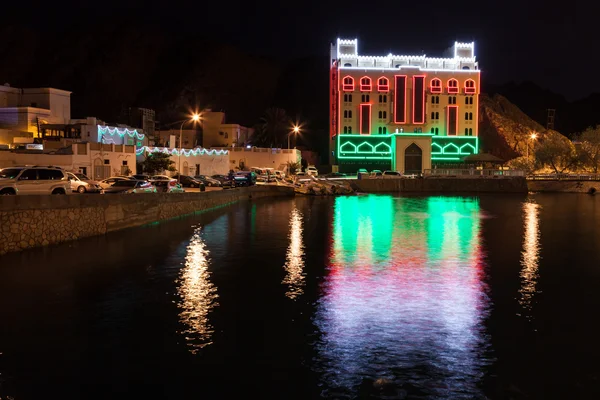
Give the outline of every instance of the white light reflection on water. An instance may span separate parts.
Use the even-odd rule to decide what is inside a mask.
[[[218,305],[216,301],[218,296],[216,288],[210,281],[210,274],[208,270],[209,260],[209,253],[204,242],[201,237],[201,228],[197,228],[187,248],[187,253],[185,259],[185,266],[182,270],[178,282],[178,293],[181,299],[177,306],[181,309],[179,316],[181,321],[187,328],[182,331],[184,335],[191,352],[195,353],[200,349],[212,343],[211,338],[214,331],[208,320],[208,315],[211,310]]]
[[[483,280],[484,257],[480,234],[481,215],[478,199],[444,197],[423,199],[400,198],[390,202],[391,196],[365,196],[364,200],[337,198],[333,224],[334,232],[330,262],[315,320],[322,335],[317,344],[319,355],[318,372],[322,377],[323,397],[356,398],[359,392],[377,396],[383,384],[389,398],[419,398],[423,397],[456,398],[480,398],[482,394],[477,384],[490,360],[484,355],[489,343],[482,324],[490,310]],[[366,246],[360,243],[361,231],[366,226],[373,226],[369,243],[378,244],[377,254],[364,253]]]
[[[523,205],[524,221],[524,228],[523,249],[521,262],[522,268],[520,275],[522,283],[519,291],[521,295],[519,302],[522,307],[527,311],[526,319],[531,320],[534,297],[537,292],[536,288],[538,277],[539,256],[541,249],[540,243],[539,220],[539,204],[528,202]]]
[[[305,277],[303,255],[304,257],[303,229],[302,214],[295,208],[291,211],[289,226],[290,226],[289,239],[290,242],[287,253],[287,258],[285,266],[286,274],[282,283],[289,286],[285,296],[293,300],[303,293],[303,289]]]

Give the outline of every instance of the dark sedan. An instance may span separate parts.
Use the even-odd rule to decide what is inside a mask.
[[[183,187],[200,188],[201,186],[205,186],[203,182],[199,181],[192,177],[187,175],[176,175],[172,178],[178,180]]]
[[[212,178],[218,180],[223,188],[230,188],[235,187],[235,182],[230,179],[228,175],[225,175],[217,174],[212,176]]]

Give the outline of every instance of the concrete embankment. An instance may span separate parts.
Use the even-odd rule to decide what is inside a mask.
[[[0,196],[0,254],[97,235],[190,214],[233,203],[244,200],[278,196],[293,196],[294,192],[292,188],[272,186],[255,186],[255,187],[197,193],[171,194],[102,195],[36,196]]]
[[[600,181],[586,181],[564,180],[529,180],[527,183],[529,191],[534,192],[551,192],[574,193],[600,194]]]
[[[496,178],[461,178],[429,177],[422,179],[370,179],[352,180],[351,184],[354,189],[360,192],[372,193],[379,192],[426,193],[528,193],[527,183],[524,177]]]

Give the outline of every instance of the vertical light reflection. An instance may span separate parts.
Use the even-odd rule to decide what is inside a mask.
[[[370,388],[369,383],[382,379],[389,383],[390,399],[401,395],[400,387],[409,382],[424,389],[431,398],[481,397],[477,382],[489,360],[481,356],[488,343],[482,326],[488,312],[488,302],[483,274],[485,258],[480,226],[483,215],[477,198],[430,197],[426,198],[394,198],[390,196],[369,197],[356,201],[336,198],[334,221],[334,240],[328,271],[314,321],[322,334],[316,346],[323,361],[315,364],[325,388],[324,397],[341,393],[349,398],[356,397],[357,388]],[[362,229],[372,233],[371,246],[361,246]],[[361,224],[361,217],[372,222],[369,229]],[[386,215],[387,221],[376,219],[380,215]]]
[[[303,255],[304,255],[302,214],[295,208],[291,211],[289,226],[290,226],[289,239],[290,242],[287,253],[287,258],[285,266],[286,274],[282,283],[289,286],[285,296],[294,299],[302,294],[305,276]]]
[[[200,349],[212,343],[211,338],[214,331],[208,320],[208,315],[211,310],[218,305],[216,301],[218,297],[216,287],[209,281],[210,275],[208,269],[209,261],[208,257],[209,253],[204,242],[201,237],[200,232],[201,228],[197,228],[188,246],[184,267],[177,282],[179,284],[178,293],[181,299],[178,306],[181,310],[179,316],[181,321],[187,328],[182,331],[184,335],[191,352],[195,353]]]
[[[539,205],[537,204],[528,202],[523,205],[524,221],[524,228],[523,248],[521,264],[522,268],[520,275],[522,282],[520,290],[521,296],[519,302],[522,307],[527,311],[531,311],[535,294],[537,293],[536,289],[537,281],[539,276],[538,271],[540,248],[539,215]],[[526,318],[530,319],[531,315]]]

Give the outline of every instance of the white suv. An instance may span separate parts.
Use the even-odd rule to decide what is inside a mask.
[[[56,167],[45,167],[35,166],[33,167],[11,167],[0,169],[0,195],[18,195],[51,194],[69,194],[71,191],[71,184],[66,173],[60,168]]]

